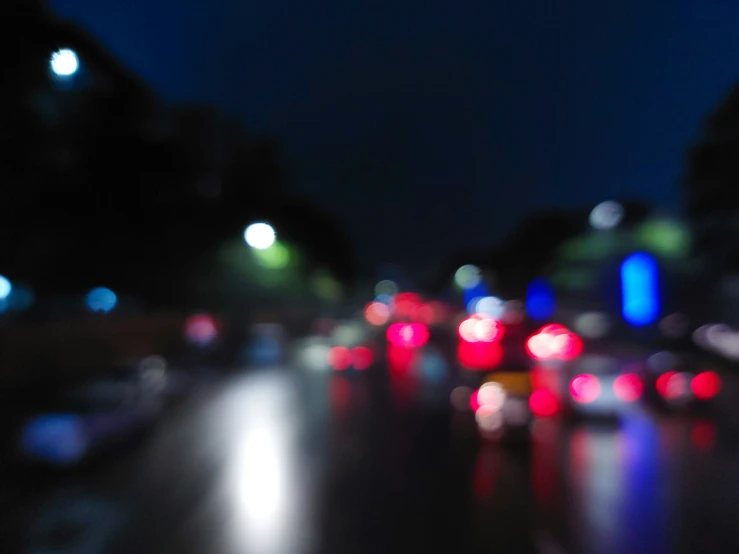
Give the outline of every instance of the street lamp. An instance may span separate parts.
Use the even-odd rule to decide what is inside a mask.
[[[618,226],[623,218],[624,212],[623,206],[617,202],[608,200],[597,205],[591,212],[589,219],[591,225],[594,229],[601,230],[607,230],[612,229]]]
[[[244,239],[249,247],[259,250],[267,249],[275,243],[276,234],[273,227],[266,223],[261,222],[249,225],[244,232]]]
[[[62,48],[53,52],[50,58],[50,68],[55,75],[59,77],[69,77],[76,73],[79,68],[79,59],[74,50],[67,48]]]
[[[8,298],[12,291],[12,285],[9,279],[2,275],[0,275],[0,300],[4,300]]]

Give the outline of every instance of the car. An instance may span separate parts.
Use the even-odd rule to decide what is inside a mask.
[[[560,392],[563,404],[563,410],[569,415],[588,418],[617,418],[634,410],[641,400],[644,392],[643,364],[641,360],[621,358],[610,355],[598,354],[583,355],[560,368]]]
[[[74,466],[152,427],[158,419],[163,409],[163,401],[160,395],[142,388],[137,381],[118,379],[100,379],[64,390],[47,409],[38,412],[27,420],[20,430],[17,445],[19,457],[25,461],[60,467]]]

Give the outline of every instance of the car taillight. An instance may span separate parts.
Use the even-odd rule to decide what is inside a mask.
[[[618,377],[614,382],[613,387],[616,397],[623,402],[634,402],[641,397],[643,390],[643,385],[641,380],[636,374],[625,374]]]
[[[587,374],[583,374],[575,377],[570,384],[570,389],[571,395],[574,401],[585,404],[594,402],[599,397],[601,388],[598,378],[593,375]]]
[[[721,379],[714,371],[706,371],[696,375],[691,381],[690,386],[691,389],[696,398],[700,400],[707,400],[713,398],[721,390]]]

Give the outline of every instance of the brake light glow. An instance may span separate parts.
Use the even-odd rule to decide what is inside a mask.
[[[714,371],[707,371],[698,374],[691,380],[690,387],[697,399],[702,400],[707,400],[713,398],[721,390],[721,379]]]
[[[615,379],[613,387],[616,397],[623,402],[634,402],[641,397],[643,390],[643,385],[641,380],[636,374],[624,374]]]
[[[586,404],[594,402],[600,395],[601,389],[600,382],[594,375],[588,374],[582,374],[574,378],[570,384],[570,390],[573,400],[579,403]]]
[[[462,321],[459,326],[458,330],[460,338],[465,341],[470,343],[481,342],[491,343],[500,341],[504,333],[504,327],[500,322],[492,318],[476,314]]]
[[[429,332],[425,325],[418,323],[395,323],[388,328],[386,336],[389,342],[395,346],[416,347],[422,346],[428,342],[429,338]]]
[[[551,391],[545,388],[541,388],[534,391],[529,398],[529,406],[533,415],[537,417],[550,417],[556,415],[559,410],[559,401],[555,394]]]
[[[526,344],[527,351],[532,358],[539,360],[546,360],[555,358],[567,361],[572,360],[579,356],[582,352],[582,342],[579,336],[558,324],[551,324],[545,326],[529,338]]]
[[[335,370],[340,371],[346,370],[351,363],[351,355],[348,348],[341,346],[337,346],[330,349],[328,356],[329,363]]]

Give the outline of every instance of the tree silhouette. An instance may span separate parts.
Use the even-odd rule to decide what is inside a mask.
[[[328,268],[345,281],[352,278],[352,248],[341,223],[306,200],[297,198],[290,192],[279,146],[273,138],[249,134],[237,123],[204,106],[165,106],[142,81],[121,65],[84,30],[53,18],[36,2],[36,8],[13,20],[21,42],[9,50],[20,54],[6,57],[0,107],[0,179],[7,185],[0,222],[0,272],[29,281],[41,293],[70,293],[100,284],[132,291],[154,303],[183,301],[178,284],[187,274],[197,274],[224,242],[239,239],[245,225],[256,219],[269,219],[304,255],[310,267]],[[80,71],[68,80],[53,79],[48,66],[50,54],[61,45],[75,49],[82,61]]]
[[[706,119],[700,139],[688,152],[686,173],[683,182],[686,209],[689,216],[695,219],[718,218],[739,212],[739,86],[735,86],[712,114]]]

